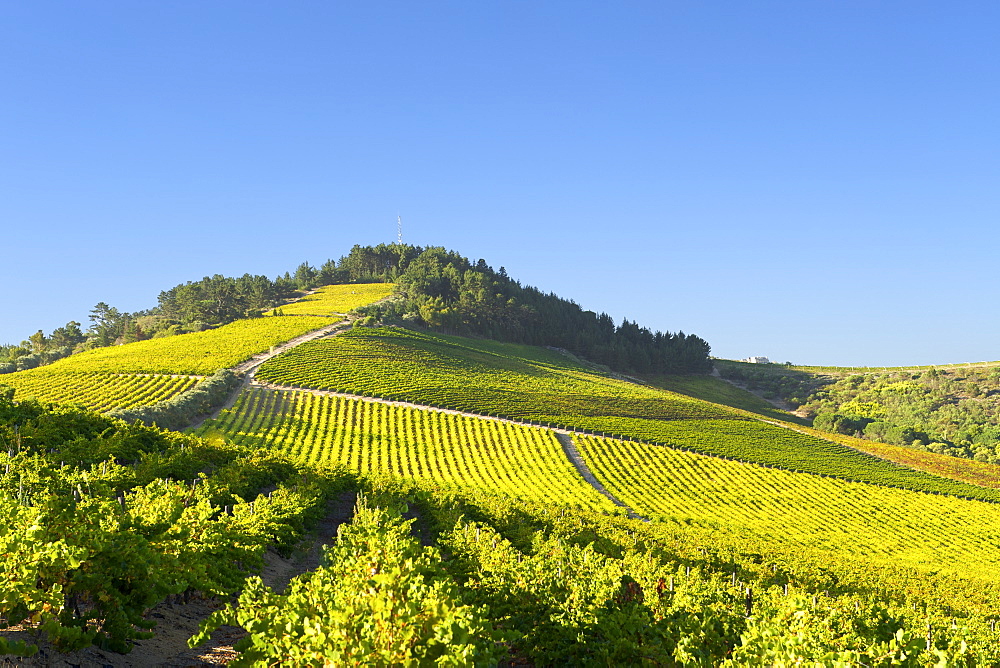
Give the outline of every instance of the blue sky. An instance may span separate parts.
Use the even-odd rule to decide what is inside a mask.
[[[352,245],[394,241],[396,214],[402,214],[406,242],[446,246],[593,309],[657,329],[698,333],[721,358],[759,355],[806,364],[876,365],[927,364],[1000,359],[997,256],[1000,214],[1000,110],[999,3],[894,2],[169,2],[41,2],[0,4],[0,223],[2,230],[0,342],[13,342],[86,316],[99,300],[129,311],[152,307],[160,290],[210,274],[277,273],[344,255]]]

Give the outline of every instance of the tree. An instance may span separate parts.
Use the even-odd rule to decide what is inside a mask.
[[[246,313],[259,312],[271,307],[277,303],[276,293],[274,283],[265,276],[244,274],[237,282],[237,290]]]
[[[31,345],[32,352],[36,353],[41,353],[45,351],[49,345],[49,341],[45,336],[42,330],[38,330],[37,332],[31,335],[28,339]]]
[[[317,281],[319,285],[329,285],[338,283],[343,281],[344,272],[340,271],[335,260],[329,259],[320,267],[317,277]]]
[[[308,262],[302,262],[297,268],[294,277],[296,285],[300,290],[308,290],[314,288],[317,283],[317,270],[308,264]]]
[[[84,342],[86,338],[81,329],[81,323],[74,321],[70,321],[64,326],[53,330],[50,340],[52,346],[56,348],[63,347],[74,347],[79,344]]]
[[[131,318],[130,314],[124,313],[102,301],[97,304],[91,311],[89,318],[92,324],[88,332],[91,343],[95,346],[101,347],[110,345],[123,335],[125,327]]]
[[[208,321],[214,323],[224,323],[232,321],[243,314],[239,304],[235,280],[216,273],[211,278],[207,277],[202,280],[202,303],[204,307],[204,313]]]

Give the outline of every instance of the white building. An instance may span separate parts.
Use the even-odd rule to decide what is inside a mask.
[[[740,361],[751,363],[762,364],[771,364],[770,360],[766,357],[762,356],[752,356]]]

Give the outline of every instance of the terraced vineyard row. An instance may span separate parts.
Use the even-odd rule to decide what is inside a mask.
[[[284,317],[265,317],[236,321],[216,329],[142,341],[123,345],[95,349],[67,357],[44,367],[10,374],[3,378],[29,377],[36,373],[67,372],[133,373],[209,375],[221,369],[232,367],[258,353],[310,331],[340,321],[336,317],[288,316]]]
[[[308,343],[264,364],[257,377],[277,383],[319,389],[342,390],[371,396],[390,395],[407,400],[477,412],[488,411],[511,417],[540,419],[557,416],[599,416],[646,417],[657,419],[738,417],[736,412],[685,396],[630,383],[594,373],[557,352],[541,348],[432,334],[393,328],[354,330],[332,339]]]
[[[338,314],[345,314],[354,309],[377,301],[389,296],[395,287],[393,283],[371,283],[369,284],[344,284],[323,286],[313,293],[295,302],[280,307],[276,310],[285,315],[309,315],[326,316]]]
[[[985,462],[869,440],[810,428],[805,420],[798,420],[794,416],[775,409],[764,400],[717,378],[693,376],[654,376],[645,378],[656,386],[705,400],[726,405],[774,420],[789,428],[826,440],[832,441],[905,467],[915,469],[954,480],[980,486],[1000,488],[1000,466]]]
[[[749,532],[766,539],[853,554],[857,556],[924,568],[942,568],[990,578],[1000,575],[996,555],[1000,509],[998,505],[772,469],[650,445],[582,435],[576,442],[593,472],[613,494],[640,513],[739,532]]]
[[[95,410],[104,412],[146,405],[168,399],[194,386],[201,379],[197,377],[148,374],[123,374],[92,372],[53,372],[43,368],[34,373],[10,374],[0,377],[0,384],[13,387],[19,400],[34,398],[42,402],[77,404]]]
[[[427,405],[551,424],[666,445],[776,467],[910,489],[946,493],[1000,502],[1000,492],[906,468],[833,442],[755,420],[742,411],[600,375],[574,363],[558,352],[534,347],[392,329],[357,330],[301,346],[263,364],[256,378],[281,384],[372,396],[385,396]]]
[[[763,422],[740,420],[689,420],[661,421],[634,419],[574,419],[573,424],[579,428],[617,437],[642,441],[744,462],[756,463],[797,472],[803,472],[886,486],[953,495],[1000,503],[1000,491],[910,468],[820,437]]]
[[[200,427],[196,434],[220,433],[239,444],[275,448],[306,464],[341,465],[362,473],[392,473],[411,478],[421,478],[505,493],[517,497],[609,511],[614,507],[578,475],[550,430],[445,413],[337,397],[318,396],[308,393],[254,389],[241,395],[235,406]]]

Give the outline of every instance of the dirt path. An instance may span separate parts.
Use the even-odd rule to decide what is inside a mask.
[[[233,370],[238,373],[252,374],[258,367],[268,360],[301,344],[329,335],[350,325],[348,320],[343,320],[303,334],[277,346],[272,347],[269,351],[257,354],[250,359],[237,365]]]
[[[561,430],[555,430],[556,436],[562,446],[565,453],[582,477],[596,490],[617,506],[626,510],[630,518],[649,522],[648,518],[638,515],[634,510],[618,499],[599,482],[590,470],[576,446],[570,432]]]
[[[261,365],[272,358],[300,345],[323,337],[335,335],[347,330],[351,321],[345,320],[306,333],[277,346],[273,347],[267,352],[260,353],[232,368],[234,372],[244,375],[242,383],[233,390],[228,398],[222,405],[209,415],[197,419],[188,426],[189,430],[198,429],[205,421],[217,419],[223,410],[232,408],[240,395],[252,382],[256,371]]]
[[[310,536],[287,557],[283,557],[272,551],[265,555],[265,567],[262,578],[266,584],[277,592],[283,592],[291,580],[298,575],[314,570],[322,564],[323,546],[331,544],[336,537],[340,525],[349,522],[353,516],[357,498],[356,491],[346,491],[329,501],[327,513],[321,522],[310,532]]]

